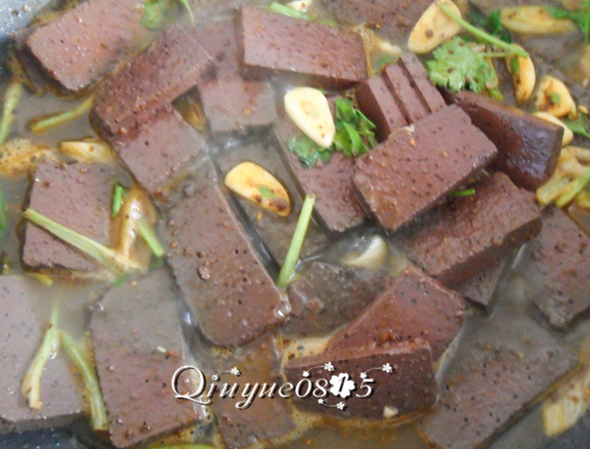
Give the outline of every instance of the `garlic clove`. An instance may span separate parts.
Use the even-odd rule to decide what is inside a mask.
[[[562,142],[562,148],[572,142],[574,136],[572,131],[560,120],[554,116],[545,112],[538,111],[534,113],[535,116],[560,126],[564,128],[564,132]]]
[[[524,6],[515,6],[502,8],[500,14],[500,19],[503,26],[512,32],[524,34],[544,35],[561,34],[575,31],[577,28],[573,21],[566,19],[557,19],[550,15],[544,5],[526,5]]]
[[[288,3],[285,5],[297,11],[303,12],[307,12],[310,6],[311,6],[312,0],[296,0]]]
[[[518,104],[524,103],[532,94],[534,90],[536,82],[536,73],[533,61],[530,56],[526,58],[516,55],[506,58],[506,66],[513,79],[513,86],[514,96]]]
[[[449,8],[456,15],[461,17],[461,12],[451,0],[436,0],[424,12],[414,27],[408,39],[408,47],[411,52],[418,54],[423,54],[431,51],[446,40],[458,34],[461,30],[461,26],[446,15],[437,5],[443,4]]]
[[[244,198],[258,205],[263,208],[283,217],[288,216],[291,211],[291,205],[289,196],[286,190],[283,186],[274,176],[261,166],[251,162],[244,162],[239,164],[227,173],[224,183],[229,189]]]
[[[306,87],[299,87],[291,90],[285,94],[284,103],[286,112],[293,121],[310,139],[323,148],[327,148],[331,146],[335,135],[335,126],[329,104],[323,93],[317,89]]]
[[[535,102],[535,107],[538,111],[545,112],[558,118],[567,115],[571,118],[577,118],[577,107],[568,89],[563,82],[556,78],[551,76],[546,75],[541,78],[534,98]]]

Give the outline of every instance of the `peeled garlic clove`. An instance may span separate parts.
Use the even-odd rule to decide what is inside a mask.
[[[388,245],[384,238],[378,235],[372,238],[365,250],[361,254],[351,253],[343,257],[342,262],[347,265],[350,266],[375,270],[384,265],[389,253]]]
[[[451,0],[436,0],[427,8],[414,27],[409,37],[408,44],[409,50],[417,54],[427,53],[431,51],[446,40],[458,34],[461,30],[461,26],[446,15],[438,6],[442,4],[446,6],[456,15],[461,17],[461,12]]]
[[[563,82],[551,76],[546,75],[541,78],[538,89],[535,94],[535,106],[537,110],[547,113],[559,118],[567,115],[571,118],[577,117],[577,110],[576,105],[568,89]]]
[[[562,142],[562,147],[566,146],[572,141],[574,136],[572,131],[560,120],[554,116],[545,112],[535,112],[534,115],[545,120],[560,126],[564,128],[564,132]]]
[[[577,28],[574,22],[568,19],[559,19],[552,17],[544,6],[527,5],[525,6],[503,7],[500,13],[500,19],[503,26],[512,32],[526,34],[546,35],[567,33],[575,31]]]
[[[286,111],[289,116],[294,122],[310,139],[323,148],[327,148],[331,146],[335,135],[335,126],[328,101],[322,92],[316,89],[307,87],[299,87],[291,90],[285,94],[284,103]]]
[[[266,170],[260,166],[251,162],[243,162],[235,167],[227,173],[224,182],[227,187],[235,193],[252,202],[280,216],[288,216],[291,211],[291,206],[289,197],[286,190],[278,180]]]
[[[312,2],[312,0],[296,0],[286,4],[286,7],[287,6],[297,11],[303,12],[307,12]]]
[[[114,161],[110,148],[106,143],[98,141],[65,141],[60,143],[59,150],[62,153],[74,159],[79,162],[86,162],[90,163],[95,162],[99,162],[113,165]]]
[[[513,79],[513,86],[514,96],[518,104],[524,103],[533,93],[536,82],[536,71],[532,60],[530,56],[526,58],[516,55],[506,58],[506,66]]]

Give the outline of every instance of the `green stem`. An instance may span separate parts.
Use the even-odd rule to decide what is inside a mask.
[[[511,54],[515,54],[524,58],[528,58],[530,54],[515,45],[507,43],[477,28],[453,13],[445,4],[439,4],[438,7],[450,18],[471,33],[482,40],[492,45],[508,50]]]
[[[53,278],[43,273],[27,272],[26,274],[35,279],[43,284],[48,287],[52,286],[54,282]]]
[[[43,404],[40,399],[41,381],[41,377],[43,369],[50,357],[57,351],[59,344],[59,340],[57,330],[57,308],[54,308],[52,313],[43,339],[23,379],[21,387],[21,391],[23,395],[28,401],[29,408],[37,410],[41,409]]]
[[[103,245],[60,224],[29,208],[27,208],[23,214],[24,218],[41,227],[62,240],[78,249],[99,262],[104,265],[109,266],[115,265],[116,267],[124,270],[129,269],[129,263],[124,260],[121,255],[114,250]]]
[[[117,183],[114,190],[112,206],[112,217],[115,218],[117,217],[120,211],[123,204],[123,199],[125,192],[125,188],[121,185]]]
[[[559,196],[556,200],[556,205],[559,207],[563,207],[572,201],[577,194],[584,189],[585,186],[590,183],[590,168],[588,168],[582,175],[576,178],[567,185],[561,192]]]
[[[309,15],[303,12],[299,11],[277,2],[272,2],[269,6],[270,11],[275,13],[284,15],[292,18],[304,20],[310,20]]]
[[[450,197],[466,197],[473,196],[477,193],[476,192],[474,188],[470,188],[470,189],[461,190],[459,191],[455,191],[451,192]]]
[[[303,203],[302,209],[298,220],[290,246],[277,283],[278,287],[284,289],[288,283],[295,270],[295,266],[299,256],[311,217],[315,201],[315,195],[307,195]]]
[[[104,431],[108,430],[108,419],[106,409],[101,392],[98,380],[96,376],[94,368],[90,364],[77,344],[71,336],[64,331],[59,332],[60,340],[65,350],[81,372],[84,381],[89,394],[91,413],[91,419],[94,430],[100,431]]]
[[[136,222],[137,229],[144,240],[148,245],[152,251],[155,256],[159,258],[164,256],[165,251],[152,227],[150,226],[144,218],[139,218]]]
[[[4,143],[10,131],[10,126],[14,118],[14,111],[22,94],[23,90],[22,84],[12,80],[8,85],[5,93],[2,117],[0,123],[0,146]]]
[[[188,12],[192,26],[195,27],[195,22],[193,12],[189,4],[188,0],[179,0],[179,1]]]
[[[35,133],[43,132],[50,128],[54,127],[75,119],[79,117],[90,110],[92,106],[92,95],[84,101],[72,109],[70,110],[55,114],[45,118],[34,119],[29,126],[31,130]]]
[[[478,54],[485,58],[492,57],[502,58],[505,57],[513,56],[513,53],[507,52],[483,52]]]

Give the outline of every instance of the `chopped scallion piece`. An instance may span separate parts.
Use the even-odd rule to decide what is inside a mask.
[[[92,105],[92,97],[90,97],[72,109],[43,118],[35,119],[29,124],[30,130],[36,133],[42,132],[77,118],[90,110]]]
[[[269,6],[270,11],[275,13],[284,15],[292,18],[306,20],[310,20],[309,15],[303,12],[294,9],[278,2],[272,2]]]
[[[164,256],[165,251],[152,227],[148,224],[144,218],[139,218],[136,223],[137,228],[140,234],[144,240],[148,245],[156,257],[160,258]]]
[[[23,92],[23,88],[22,84],[12,80],[8,85],[5,93],[2,116],[0,123],[0,146],[4,143],[10,131],[10,126],[14,118],[14,111]]]
[[[572,201],[578,193],[582,191],[590,182],[590,167],[582,175],[575,178],[568,184],[563,188],[555,202],[558,207],[562,207],[566,205]]]
[[[441,3],[438,6],[447,16],[467,30],[470,33],[491,45],[507,50],[511,53],[525,58],[529,57],[528,53],[518,46],[505,42],[472,25],[456,15],[445,5]]]
[[[6,224],[6,206],[3,192],[1,190],[0,193],[0,234],[4,232]]]
[[[284,263],[281,270],[277,284],[279,288],[285,289],[295,270],[295,266],[299,256],[311,218],[315,201],[315,195],[307,195],[303,203],[302,209],[298,220],[290,246]]]
[[[76,365],[80,371],[89,394],[91,414],[91,419],[94,430],[101,431],[108,430],[108,419],[106,409],[94,368],[91,365],[72,337],[66,333],[60,330],[59,335],[61,343],[71,359]]]
[[[40,399],[40,392],[41,388],[40,383],[43,369],[50,357],[57,351],[59,344],[59,338],[56,326],[57,324],[57,309],[54,309],[51,316],[44,336],[40,346],[31,363],[23,379],[21,387],[21,391],[23,395],[28,401],[29,408],[37,410],[41,409],[43,404]]]
[[[131,263],[123,258],[118,252],[99,243],[64,226],[29,208],[22,214],[24,218],[29,220],[69,244],[75,247],[89,256],[106,266],[113,266],[124,271],[133,267]]]
[[[120,211],[123,204],[123,199],[125,192],[125,188],[121,185],[117,183],[114,190],[112,206],[112,217],[115,218],[117,217]]]
[[[48,287],[52,287],[54,280],[50,276],[41,273],[27,272],[27,275],[37,280],[43,284]]]
[[[166,24],[170,0],[148,0],[143,3],[143,14],[139,24],[149,29],[156,30],[163,29]]]
[[[469,188],[471,189],[467,189],[456,191],[451,192],[450,197],[463,197],[474,196],[476,192],[474,188]]]
[[[188,0],[178,0],[188,12],[189,14],[191,23],[194,28],[195,24],[193,12],[189,4]]]

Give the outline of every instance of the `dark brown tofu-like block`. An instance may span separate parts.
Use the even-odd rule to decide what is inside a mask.
[[[322,87],[343,89],[366,78],[366,58],[363,41],[360,35],[346,29],[333,27],[310,21],[295,19],[251,6],[244,5],[241,9],[238,24],[237,38],[242,65],[242,73],[248,78],[259,79],[279,73],[291,77],[300,83]]]
[[[110,166],[96,163],[92,164],[78,163],[67,165],[44,159],[38,163],[31,193],[29,207],[64,226],[90,238],[103,245],[110,246],[110,213],[114,183],[114,173]],[[28,222],[26,226],[23,253],[23,261],[25,265],[37,269],[47,268],[51,269],[84,272],[97,271],[101,267],[85,254],[32,223]]]
[[[275,103],[274,91],[268,82],[259,82],[244,80],[240,78],[234,78],[229,80],[225,79],[212,80],[199,87],[200,96],[204,113],[207,119],[209,129],[212,134],[226,134],[234,132],[243,132],[248,130],[272,125],[278,118]]]
[[[146,49],[125,65],[111,77],[101,84],[94,95],[92,118],[95,124],[106,134],[114,134],[130,132],[135,128],[150,121],[159,109],[167,107],[175,99],[196,85],[214,70],[214,65],[212,60],[204,49],[187,33],[177,25],[172,25],[159,34]]]
[[[361,82],[356,89],[355,94],[359,108],[376,126],[376,134],[379,140],[384,141],[393,131],[408,124],[384,80],[380,75]]]
[[[487,333],[487,338],[469,335],[474,343],[468,348],[459,348],[463,359],[448,361],[452,371],[441,379],[443,387],[436,405],[420,424],[419,429],[434,449],[470,449],[484,447],[522,414],[533,407],[536,399],[554,383],[576,366],[577,357],[568,350],[559,346],[556,340],[527,316],[519,316],[512,319],[503,315],[502,320],[511,325],[496,329],[496,333]]]
[[[465,303],[461,295],[445,288],[415,266],[409,265],[399,276],[387,282],[382,292],[350,323],[334,335],[330,340],[327,347],[328,350],[343,349],[354,347],[381,347],[392,342],[409,340],[414,341],[418,338],[422,338],[430,344],[433,359],[438,360],[460,330],[464,319]]]
[[[236,20],[225,20],[208,25],[187,30],[195,39],[211,56],[218,66],[217,76],[215,80],[200,84],[198,88],[204,113],[207,119],[210,132],[214,134],[221,134],[246,131],[251,128],[258,128],[270,125],[277,120],[274,92],[267,81],[253,81],[243,79],[239,73],[239,53],[236,38]]]
[[[315,215],[328,232],[337,234],[358,226],[366,221],[367,217],[353,190],[354,158],[346,156],[340,152],[334,152],[331,159],[326,165],[309,168],[303,165],[296,154],[288,150],[287,143],[290,138],[301,134],[297,127],[291,122],[290,118],[286,117],[275,126],[275,132],[283,159],[302,197],[308,194],[316,194],[316,200],[314,210]]]
[[[507,255],[495,261],[489,266],[485,268],[475,275],[454,287],[455,290],[460,293],[471,301],[481,306],[489,312],[493,309],[495,302],[494,294],[500,280],[510,266],[513,260],[513,255]]]
[[[294,429],[291,408],[287,401],[279,397],[259,397],[265,389],[270,390],[273,384],[280,385],[284,382],[280,374],[280,362],[281,358],[274,339],[269,336],[256,341],[246,346],[235,350],[230,356],[214,362],[216,372],[222,372],[235,367],[240,370],[239,380],[234,378],[243,387],[248,384],[252,386],[251,392],[255,396],[249,406],[245,407],[248,399],[239,394],[233,399],[214,397],[212,405],[220,432],[229,449],[246,447],[263,441],[267,439],[283,435]],[[229,379],[224,376],[221,381],[231,383]]]
[[[323,262],[313,262],[301,277],[288,286],[288,293],[292,308],[291,314],[287,322],[282,328],[282,332],[288,335],[313,336],[327,334],[353,319],[385,288],[386,277],[382,274],[365,269],[332,264]]]
[[[427,7],[429,6],[430,2],[423,0],[408,2],[401,0],[390,1],[354,0],[322,0],[322,4],[342,22],[353,25],[357,25],[363,23],[367,26],[374,29],[378,29],[379,33],[396,42],[406,41],[415,24]]]
[[[180,367],[189,364],[180,322],[174,283],[167,269],[161,268],[134,283],[128,282],[107,292],[92,315],[90,326],[97,370],[101,389],[109,417],[109,432],[112,443],[118,448],[134,446],[181,428],[190,423],[205,417],[205,409],[189,401],[176,399],[170,382],[173,374]],[[196,391],[197,385],[184,378],[177,387],[180,393]]]
[[[520,187],[530,190],[535,190],[545,183],[551,176],[555,169],[562,145],[563,128],[514,107],[507,106],[499,102],[479,94],[464,91],[454,95],[454,100],[470,117],[474,125],[484,132],[496,146],[498,150],[498,156],[493,164],[498,168],[508,174],[514,183]]]
[[[324,413],[342,418],[384,419],[427,409],[435,403],[437,394],[432,359],[428,343],[422,340],[411,342],[392,343],[378,348],[363,348],[337,349],[312,356],[304,357],[288,361],[285,366],[285,374],[289,382],[296,385],[301,381],[309,380],[315,382],[323,378],[330,387],[328,382],[333,376],[348,375],[357,388],[343,401],[341,396],[328,395],[324,402],[331,407],[320,404],[315,396],[295,401],[296,406],[305,410]],[[334,366],[334,371],[327,371],[321,367],[330,362]],[[338,402],[344,402],[345,406],[344,411],[333,406]],[[361,373],[367,373],[367,378],[375,381],[364,383]],[[367,387],[373,391],[369,397],[361,398],[356,396],[368,394]],[[382,368],[388,365],[392,368],[389,373]],[[309,377],[304,376],[303,371],[309,372]]]
[[[39,27],[27,38],[24,57],[37,63],[45,74],[65,93],[74,93],[91,85],[113,68],[123,56],[135,48],[138,43],[134,41],[140,29],[141,10],[137,6],[137,0],[89,0],[47,24]]]
[[[435,86],[430,81],[427,73],[423,65],[413,53],[405,53],[400,58],[398,63],[403,69],[407,77],[410,81],[411,86],[415,88],[421,99],[431,113],[435,112],[445,107],[446,104],[441,94]]]
[[[388,66],[384,69],[383,76],[387,84],[403,114],[408,123],[413,123],[432,113],[422,99],[420,94],[408,77],[401,65],[397,64]]]
[[[471,124],[468,116],[458,106],[450,106],[430,115],[415,123],[413,134],[407,132],[394,134],[386,141],[367,153],[356,159],[354,185],[367,210],[375,216],[381,226],[393,231],[407,224],[418,215],[433,207],[435,203],[473,176],[496,156],[497,150],[484,134]]]
[[[550,207],[542,211],[543,226],[540,234],[531,244],[529,249],[530,253],[529,262],[526,269],[531,271],[535,277],[542,279],[542,287],[535,295],[535,302],[553,326],[563,328],[572,322],[576,316],[587,310],[590,305],[590,238],[565,213],[558,209]]]
[[[396,240],[409,258],[427,273],[449,288],[453,288],[491,265],[497,260],[513,251],[526,241],[535,237],[541,231],[541,219],[533,195],[516,187],[504,173],[497,172],[472,186],[475,190],[475,196],[454,198],[449,204],[438,207],[396,235]]]
[[[63,426],[79,418],[85,407],[82,397],[79,393],[76,376],[72,371],[68,358],[62,352],[55,358],[48,360],[41,377],[40,396],[43,406],[41,410],[30,409],[21,392],[21,385],[26,372],[37,351],[45,333],[46,323],[38,321],[38,306],[47,300],[47,296],[42,296],[37,281],[21,276],[0,276],[0,306],[3,312],[0,316],[0,377],[1,381],[0,396],[0,433],[22,431]]]
[[[246,235],[217,183],[211,163],[206,161],[186,198],[171,208],[164,233],[169,248],[167,257],[186,302],[204,335],[213,343],[219,346],[236,346],[246,343],[283,321],[288,309],[279,291],[260,260],[252,244]]]
[[[179,113],[170,107],[159,111],[155,118],[132,134],[121,134],[109,139],[122,161],[142,187],[152,196],[156,196],[190,167],[195,160],[206,152],[206,144],[203,138],[187,123],[183,120]]]

